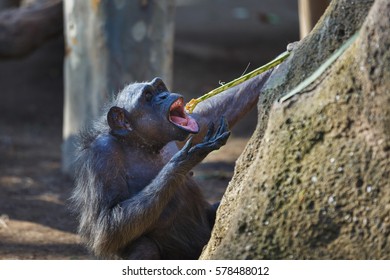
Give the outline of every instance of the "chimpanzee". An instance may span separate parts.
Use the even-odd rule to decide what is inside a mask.
[[[81,133],[78,154],[75,165],[76,185],[72,198],[75,212],[79,214],[79,232],[83,240],[96,256],[102,258],[147,259],[197,259],[209,238],[214,223],[216,207],[209,204],[202,195],[197,184],[191,177],[191,169],[205,158],[211,151],[216,150],[225,144],[230,134],[229,129],[255,105],[262,88],[271,70],[236,87],[200,103],[193,114],[187,114],[184,109],[184,101],[181,95],[169,92],[162,80],[157,78],[148,83],[135,83],[126,87],[107,108],[106,113],[89,129]],[[182,148],[178,149],[177,142],[188,140]]]

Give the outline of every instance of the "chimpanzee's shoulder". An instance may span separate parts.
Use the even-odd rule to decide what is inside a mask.
[[[89,148],[89,152],[93,154],[96,157],[109,159],[107,158],[116,158],[118,159],[122,153],[122,147],[120,143],[116,138],[109,134],[105,134],[107,135],[101,135],[97,137],[96,138],[91,144]]]
[[[76,156],[74,164],[74,170],[76,174],[84,174],[86,170],[90,170],[88,174],[92,174],[94,172],[98,172],[95,174],[105,175],[103,174],[112,173],[116,169],[120,169],[124,160],[123,156],[123,152],[119,142],[111,135],[102,134],[93,139],[86,145],[82,147],[76,152]]]

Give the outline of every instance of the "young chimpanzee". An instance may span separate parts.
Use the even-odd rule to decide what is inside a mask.
[[[205,101],[198,105],[193,114],[185,114],[183,96],[168,91],[162,80],[158,78],[149,83],[137,83],[127,86],[110,105],[107,113],[100,119],[96,121],[91,129],[81,133],[78,155],[75,165],[76,185],[73,195],[74,208],[80,219],[79,232],[83,240],[96,256],[103,258],[146,259],[195,259],[199,257],[203,247],[209,240],[215,217],[215,208],[207,203],[190,174],[191,169],[205,158],[211,151],[216,150],[225,144],[230,134],[229,128],[256,104],[262,87],[271,73],[267,72],[240,85]],[[182,149],[178,149],[175,141],[184,141],[193,133]],[[214,124],[219,124],[214,131]]]

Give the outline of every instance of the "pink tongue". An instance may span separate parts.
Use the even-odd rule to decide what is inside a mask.
[[[171,116],[171,120],[175,123],[181,126],[187,126],[188,122],[186,118],[179,117],[177,116]]]
[[[198,124],[193,118],[189,118],[188,121],[188,123],[187,128],[192,131],[192,132],[197,133],[199,132],[199,128]]]
[[[197,133],[199,130],[199,128],[197,123],[192,117],[184,118],[176,116],[171,116],[171,121],[180,126],[184,127],[192,132]]]

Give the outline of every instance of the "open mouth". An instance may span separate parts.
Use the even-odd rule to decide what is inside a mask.
[[[170,122],[183,129],[191,133],[198,133],[199,131],[199,127],[196,121],[191,117],[185,113],[184,108],[184,102],[182,98],[178,98],[170,107],[169,111],[169,115],[168,117]]]

